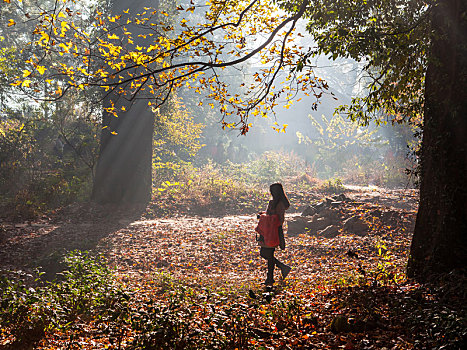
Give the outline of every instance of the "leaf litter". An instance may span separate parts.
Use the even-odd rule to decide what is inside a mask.
[[[92,249],[103,253],[122,285],[132,291],[134,308],[142,300],[155,300],[168,306],[175,290],[182,291],[184,302],[180,317],[189,318],[189,334],[204,334],[217,325],[221,336],[237,338],[234,343],[248,348],[281,349],[365,349],[456,348],[466,340],[464,298],[465,280],[450,281],[446,279],[435,285],[419,285],[406,279],[404,275],[416,212],[417,195],[415,191],[400,191],[355,189],[346,193],[345,200],[327,199],[321,194],[292,193],[290,197],[296,211],[286,215],[287,225],[301,220],[308,225],[328,219],[328,226],[321,230],[291,230],[286,236],[286,250],[276,250],[276,257],[293,267],[292,271],[284,281],[276,270],[276,287],[269,289],[262,285],[266,272],[266,262],[260,257],[254,231],[257,222],[255,213],[243,213],[237,210],[237,215],[220,215],[207,217],[186,215],[151,218],[146,214],[135,220],[118,220],[90,209],[73,209],[71,213],[80,221],[63,222],[63,215],[50,222],[13,224],[2,221],[3,242],[1,266],[5,268],[29,268],[25,259],[14,260],[10,257],[28,254],[35,261],[45,262],[43,253],[78,246],[84,240],[88,240]],[[81,328],[80,345],[95,348],[113,347],[108,338],[95,339],[92,321]],[[59,344],[71,336],[50,335],[38,346],[45,348],[51,343]],[[301,215],[308,206],[319,208],[322,203],[328,203],[328,209],[311,216]],[[343,224],[350,218],[358,218],[363,224],[357,234],[350,232],[356,227]],[[128,345],[142,335],[129,328],[124,331]],[[335,226],[334,234],[329,235],[329,226]],[[233,314],[242,316],[234,323]],[[224,328],[229,321],[232,329]],[[244,332],[232,332],[236,327]],[[94,218],[87,222],[83,217]]]

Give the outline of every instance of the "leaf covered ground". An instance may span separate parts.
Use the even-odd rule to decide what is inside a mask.
[[[276,252],[276,257],[292,266],[292,271],[285,281],[276,270],[276,285],[272,288],[264,288],[266,265],[255,242],[256,212],[263,209],[267,197],[255,196],[250,198],[248,210],[240,204],[207,205],[210,216],[201,216],[179,210],[170,211],[171,203],[168,197],[163,201],[165,216],[154,217],[154,207],[141,216],[137,210],[130,215],[129,210],[97,207],[71,207],[57,214],[55,218],[35,222],[19,223],[2,222],[2,239],[0,265],[4,270],[27,270],[39,265],[46,271],[45,277],[50,279],[61,268],[60,257],[64,251],[76,249],[101,252],[114,272],[116,286],[125,297],[107,307],[110,317],[93,315],[76,316],[67,327],[47,329],[33,344],[37,348],[140,348],[183,349],[188,348],[327,349],[461,349],[466,339],[465,298],[465,281],[461,275],[445,276],[432,285],[419,285],[406,279],[404,274],[416,212],[417,192],[409,190],[354,189],[346,191],[344,197],[333,199],[323,193],[309,192],[290,193],[289,198],[293,205],[286,217],[289,227],[286,250]],[[7,348],[17,343],[7,327],[2,327],[2,345]],[[318,207],[326,203],[327,209],[306,217],[300,215],[309,206]],[[360,221],[359,228],[344,223]],[[324,223],[326,227],[319,230],[309,229]]]

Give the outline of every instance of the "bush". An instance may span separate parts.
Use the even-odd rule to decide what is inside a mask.
[[[94,257],[86,252],[74,251],[64,257],[65,270],[60,274],[61,278],[52,282],[42,282],[40,278],[32,279],[31,275],[4,273],[0,278],[0,322],[3,328],[2,332],[3,342],[8,341],[13,347],[22,348],[39,341],[47,331],[58,330],[62,331],[72,328],[76,320],[98,318],[111,326],[111,322],[118,322],[120,329],[123,314],[122,310],[129,298],[115,282],[109,269],[102,258]]]
[[[335,178],[337,179],[331,179],[324,181],[320,187],[320,190],[326,193],[333,194],[339,194],[345,191],[345,188],[342,182],[339,178]]]

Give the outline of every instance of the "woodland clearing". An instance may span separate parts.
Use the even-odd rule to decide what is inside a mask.
[[[459,280],[456,284],[440,281],[435,285],[420,285],[406,279],[405,270],[417,206],[417,192],[413,190],[385,190],[377,188],[354,188],[346,190],[343,202],[328,198],[329,208],[320,214],[329,221],[326,229],[320,231],[290,230],[292,223],[307,220],[301,213],[310,204],[317,206],[326,201],[326,195],[318,192],[289,193],[292,207],[286,217],[289,227],[286,250],[277,252],[277,257],[294,268],[286,280],[281,280],[276,270],[276,286],[270,290],[262,285],[266,271],[266,262],[260,258],[255,240],[256,212],[262,210],[265,203],[258,198],[247,212],[242,213],[242,206],[211,206],[209,215],[168,214],[162,217],[153,217],[130,210],[89,206],[73,206],[56,213],[54,217],[26,223],[1,222],[2,236],[0,265],[3,270],[32,272],[33,267],[41,265],[45,279],[53,279],[55,273],[63,269],[60,259],[67,250],[87,250],[103,254],[118,285],[128,296],[125,312],[127,316],[112,322],[77,316],[65,330],[50,329],[35,343],[34,348],[141,348],[182,349],[187,347],[200,348],[203,343],[209,348],[308,349],[408,349],[461,348],[466,336],[464,299],[465,281]],[[352,226],[342,225],[350,218],[356,218],[366,225],[363,230],[352,232]],[[6,329],[2,329],[2,345],[7,349],[15,340]],[[155,322],[156,317],[147,311],[156,309],[171,316]],[[336,226],[331,235],[326,234],[328,226]],[[314,216],[308,222],[324,219]],[[163,327],[172,330],[161,333]]]

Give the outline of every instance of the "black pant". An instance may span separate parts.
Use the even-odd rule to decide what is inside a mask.
[[[275,248],[261,247],[260,252],[260,256],[267,260],[268,265],[268,269],[266,282],[271,283],[275,282],[274,281],[274,270],[275,266],[279,267],[281,269],[286,265],[284,264],[274,257],[274,254]]]

